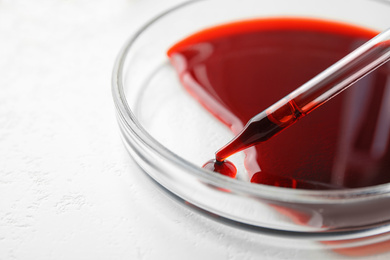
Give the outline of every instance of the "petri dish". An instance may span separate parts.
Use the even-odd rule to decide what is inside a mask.
[[[203,163],[212,158],[216,150],[232,138],[231,132],[206,111],[184,90],[166,54],[167,50],[174,44],[187,36],[206,28],[235,21],[268,17],[305,17],[330,20],[353,24],[380,31],[386,29],[390,23],[390,3],[383,1],[355,0],[333,0],[321,1],[299,0],[290,1],[286,0],[264,1],[259,0],[225,1],[215,0],[205,1],[203,0],[186,2],[163,12],[148,22],[130,37],[119,54],[113,71],[112,90],[120,130],[125,146],[131,155],[144,171],[170,194],[197,211],[207,214],[217,220],[241,229],[284,237],[301,238],[322,241],[332,241],[376,236],[390,231],[390,209],[384,206],[390,202],[390,184],[342,190],[305,190],[284,188],[250,183],[243,164],[243,153],[230,157],[238,169],[237,179],[233,179],[210,172],[200,167]]]

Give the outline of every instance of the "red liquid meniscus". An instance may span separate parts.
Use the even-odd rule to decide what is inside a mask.
[[[231,128],[235,136],[242,130],[247,121],[376,35],[378,32],[351,25],[328,21],[303,18],[267,18],[232,23],[211,28],[192,35],[173,46],[167,53],[184,86],[203,106],[219,120]],[[345,91],[282,133],[260,144],[245,150],[245,165],[252,182],[284,187],[308,189],[337,189],[363,187],[390,182],[390,107],[390,66],[386,64],[360,81],[353,87]]]

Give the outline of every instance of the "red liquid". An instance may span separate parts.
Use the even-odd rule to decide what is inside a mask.
[[[217,118],[231,128],[234,134],[238,134],[248,120],[328,67],[366,41],[375,36],[377,32],[349,25],[325,21],[291,18],[274,18],[233,23],[209,29],[191,36],[172,47],[168,53],[184,86],[199,102]],[[381,108],[390,102],[390,91],[389,66],[386,64],[348,90],[339,95],[282,133],[252,148],[245,150],[246,156],[245,165],[253,182],[293,188],[314,189],[347,188],[369,186],[390,182],[390,123],[389,108]]]
[[[237,170],[234,164],[229,161],[224,160],[226,161],[221,162],[213,159],[214,160],[210,160],[203,165],[202,168],[215,172],[219,173],[226,176],[233,178],[235,178],[237,173]]]

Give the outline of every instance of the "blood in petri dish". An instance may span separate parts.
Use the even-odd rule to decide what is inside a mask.
[[[214,116],[229,127],[235,135],[242,130],[247,121],[376,35],[376,31],[352,25],[332,21],[289,17],[291,18],[271,18],[242,21],[221,25],[198,32],[177,43],[168,51],[168,55],[184,87]],[[390,96],[390,66],[386,64],[357,83],[357,85],[345,91],[285,131],[260,144],[245,150],[245,166],[252,182],[284,187],[307,189],[341,189],[371,186],[390,182],[390,121],[389,110]]]
[[[233,178],[235,178],[237,173],[237,170],[234,164],[231,162],[227,160],[221,161],[223,162],[213,159],[211,159],[202,166],[202,168],[215,172],[219,173],[226,176]]]

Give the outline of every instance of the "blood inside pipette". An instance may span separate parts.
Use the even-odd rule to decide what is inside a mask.
[[[278,109],[277,113],[265,111],[257,115],[250,120],[243,129],[233,140],[216,152],[216,159],[218,162],[222,162],[228,157],[235,153],[262,142],[266,141],[294,123],[305,115],[299,107],[295,104],[294,100],[286,101],[283,106]]]

